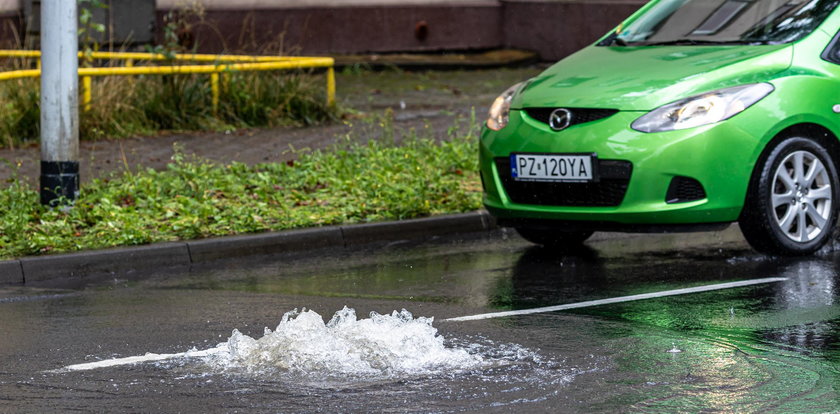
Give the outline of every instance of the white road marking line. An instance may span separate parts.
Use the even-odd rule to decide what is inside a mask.
[[[170,354],[162,354],[148,353],[144,355],[105,360],[95,362],[70,365],[56,370],[46,371],[52,373],[59,373],[75,371],[82,371],[117,366],[159,361],[183,357],[204,357],[228,351],[226,347],[217,347],[204,350],[199,350]]]
[[[441,320],[447,322],[454,322],[480,320],[495,318],[543,313],[590,307],[611,304],[658,298],[728,289],[736,288],[754,285],[780,282],[788,280],[787,278],[775,277],[777,278],[766,278],[710,285],[642,294],[590,301],[537,308],[481,314],[475,315],[452,318]]]

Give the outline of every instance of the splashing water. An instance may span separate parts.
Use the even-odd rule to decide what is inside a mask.
[[[257,340],[235,329],[228,340],[212,348],[172,354],[150,354],[72,365],[50,372],[63,373],[153,362],[159,368],[170,370],[178,381],[198,381],[202,384],[217,383],[230,392],[258,394],[267,389],[281,398],[280,404],[288,403],[297,407],[317,407],[329,412],[369,412],[371,407],[384,407],[383,411],[402,411],[409,405],[428,407],[428,411],[451,412],[466,404],[473,410],[498,410],[529,403],[540,403],[563,394],[565,387],[581,374],[601,370],[603,361],[590,355],[583,366],[570,366],[566,362],[513,343],[497,343],[477,334],[447,340],[432,326],[434,318],[415,317],[407,310],[395,311],[388,315],[373,313],[366,319],[357,318],[355,310],[345,307],[334,315],[328,323],[317,313],[305,310],[286,313],[273,331],[266,328],[263,336]],[[333,406],[320,406],[326,401]]]
[[[465,348],[447,347],[443,338],[432,325],[433,318],[415,317],[405,309],[385,316],[372,311],[369,319],[357,319],[354,309],[343,307],[326,325],[319,313],[309,310],[287,312],[274,331],[266,328],[263,338],[256,339],[234,330],[228,341],[218,345],[228,351],[208,356],[207,363],[225,372],[241,372],[257,374],[280,372],[298,374],[334,376],[405,375],[464,371],[483,367],[503,365],[504,361],[486,358]]]

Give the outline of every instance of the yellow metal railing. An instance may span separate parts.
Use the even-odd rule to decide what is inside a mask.
[[[214,113],[218,108],[220,96],[219,77],[231,72],[264,71],[316,68],[326,68],[326,104],[332,107],[335,103],[335,82],[334,59],[327,57],[287,57],[195,54],[177,54],[171,55],[147,53],[115,52],[80,52],[78,56],[82,59],[97,60],[121,60],[125,62],[125,66],[115,67],[80,67],[78,73],[81,78],[82,100],[80,105],[83,111],[90,110],[92,99],[92,77],[111,76],[155,75],[196,74],[209,74],[212,97],[212,102]],[[0,58],[38,58],[38,69],[31,69],[0,72],[0,80],[40,77],[40,51],[26,50],[0,50]],[[196,65],[151,66],[135,66],[135,61],[204,62],[211,62],[214,64]]]

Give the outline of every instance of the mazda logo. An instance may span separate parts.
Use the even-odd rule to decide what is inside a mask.
[[[550,115],[549,120],[549,125],[553,131],[560,131],[565,129],[569,127],[572,121],[572,113],[568,109],[562,108],[558,108],[553,111]]]

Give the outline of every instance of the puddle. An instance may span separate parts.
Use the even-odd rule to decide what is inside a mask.
[[[86,290],[76,299],[1,303],[0,391],[5,411],[113,411],[113,407],[129,407],[141,411],[190,412],[282,412],[287,413],[452,412],[694,412],[708,410],[748,412],[833,412],[837,410],[838,333],[840,329],[838,255],[799,259],[764,258],[730,249],[719,259],[717,246],[663,259],[654,246],[600,248],[590,256],[554,258],[551,252],[494,242],[468,243],[460,246],[353,253],[366,258],[315,258],[301,266],[280,261],[256,270],[216,268],[209,278],[198,272],[189,278],[126,289]],[[659,293],[654,297],[575,310],[463,322],[417,317],[464,314],[466,309],[517,310],[633,296],[642,292]],[[788,278],[774,283],[662,298],[664,291],[770,277]],[[346,303],[360,309],[399,309],[375,316],[340,308]],[[280,319],[303,298],[322,314],[302,310]],[[88,362],[82,367],[43,371],[76,362]],[[142,355],[145,351],[176,353]],[[404,305],[416,314],[399,311]]]

